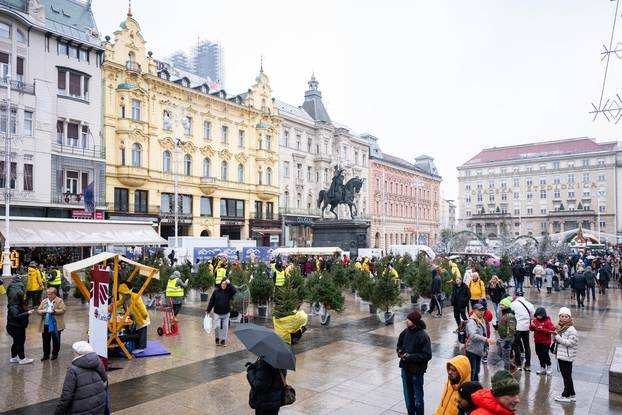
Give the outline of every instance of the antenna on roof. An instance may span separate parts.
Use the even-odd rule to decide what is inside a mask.
[[[263,55],[260,55],[260,73],[263,73]]]
[[[131,4],[131,0],[128,0],[128,10],[127,15],[128,17],[132,17]]]

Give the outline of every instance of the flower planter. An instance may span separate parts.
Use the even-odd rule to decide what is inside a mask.
[[[201,302],[205,302],[208,301],[209,295],[209,293],[205,292],[200,292],[200,300]]]
[[[266,318],[267,316],[267,310],[268,306],[266,305],[258,305],[257,308],[258,317],[262,318]]]

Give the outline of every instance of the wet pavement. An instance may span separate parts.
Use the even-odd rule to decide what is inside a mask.
[[[403,317],[409,310],[406,303],[400,310],[394,326],[384,326],[376,316],[369,314],[367,304],[355,300],[353,294],[348,293],[345,313],[333,315],[330,327],[320,327],[318,317],[313,317],[301,343],[293,347],[297,355],[297,371],[288,373],[288,382],[297,390],[297,403],[281,410],[281,414],[405,414],[400,374],[394,350],[398,334],[404,328]],[[244,362],[255,360],[232,334],[226,347],[215,347],[213,334],[209,335],[202,330],[203,308],[207,305],[191,297],[182,310],[179,336],[159,338],[172,355],[132,360],[113,359],[111,365],[119,370],[109,371],[111,404],[114,414],[159,412],[169,414],[251,414],[248,404],[248,385],[245,378]],[[615,288],[582,311],[571,307],[580,338],[579,352],[574,367],[575,388],[578,392],[576,404],[557,404],[553,398],[561,393],[563,381],[556,367],[551,377],[538,376],[534,372],[518,374],[522,392],[519,414],[622,414],[622,395],[608,393],[608,369],[614,346],[622,346],[622,292]],[[3,329],[0,337],[0,414],[50,414],[60,393],[66,369],[71,360],[71,343],[86,338],[87,306],[70,297],[65,319],[67,328],[63,333],[61,353],[57,361],[41,363],[41,339],[34,315],[27,333],[26,354],[35,359],[34,364],[22,366],[10,364],[10,338]],[[461,347],[452,331],[456,328],[449,306],[442,319],[425,318],[433,345],[433,357],[425,377],[425,412],[431,414],[438,404],[446,378],[445,361],[460,352]],[[537,306],[544,306],[556,322],[559,307],[571,304],[568,291],[548,295],[528,288],[527,298]],[[485,387],[490,387],[490,376],[499,368],[491,364],[482,367],[481,380]],[[157,339],[156,329],[162,318],[161,312],[152,311],[152,323],[149,329],[149,339]],[[5,327],[6,296],[2,296],[0,326]],[[537,369],[537,359],[532,352],[532,368]]]

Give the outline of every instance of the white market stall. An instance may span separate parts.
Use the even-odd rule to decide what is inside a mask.
[[[338,247],[294,247],[290,248],[279,248],[275,249],[270,253],[271,257],[284,256],[331,256],[336,254],[341,257],[343,253],[342,249]]]

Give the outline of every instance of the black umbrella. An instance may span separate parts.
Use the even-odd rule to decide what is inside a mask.
[[[296,359],[294,354],[290,347],[274,332],[270,329],[254,324],[245,324],[238,327],[234,332],[236,335],[249,351],[262,358],[273,367],[278,369],[295,370],[296,363]]]

